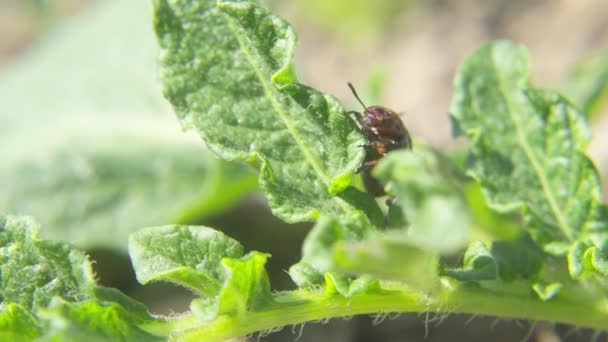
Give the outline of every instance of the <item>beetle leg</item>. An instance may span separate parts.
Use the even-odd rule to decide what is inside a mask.
[[[365,169],[370,169],[376,165],[380,161],[377,159],[373,159],[375,160],[371,160],[363,162],[363,164],[354,171],[357,173],[359,173]]]
[[[404,147],[403,142],[397,139],[390,138],[386,137],[383,137],[379,139],[379,143],[383,144],[386,151],[384,154],[391,150],[397,149],[401,147]],[[407,143],[406,148],[410,147],[412,143]]]
[[[371,143],[367,144],[357,145],[357,147],[360,147],[365,149],[366,150],[374,150],[374,146],[373,143]]]

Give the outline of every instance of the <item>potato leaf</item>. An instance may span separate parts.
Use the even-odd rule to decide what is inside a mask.
[[[437,151],[420,144],[414,151],[396,151],[383,158],[379,164],[374,168],[374,175],[386,184],[385,190],[396,199],[389,210],[388,225],[392,227],[397,239],[406,239],[423,249],[446,254],[455,252],[465,246],[468,240],[468,231],[472,222],[470,214],[466,206],[465,199],[460,190],[458,176],[447,159]],[[399,222],[400,216],[403,222]]]
[[[482,242],[477,241],[470,244],[463,257],[462,263],[462,267],[453,269],[451,268],[442,268],[441,271],[442,275],[446,275],[462,281],[495,280],[498,276],[498,267],[495,259],[489,250]]]
[[[346,298],[350,298],[357,295],[381,292],[381,288],[379,280],[370,276],[364,276],[354,279],[353,279],[341,273],[329,272],[324,274],[325,285],[324,294],[326,297],[339,296]]]
[[[29,310],[46,307],[55,295],[70,301],[77,301],[93,297],[93,289],[95,285],[90,264],[84,253],[71,247],[67,243],[42,240],[36,238],[38,226],[31,218],[14,216],[0,216],[0,297],[3,303],[16,303]]]
[[[30,341],[32,340],[41,334],[41,329],[40,324],[36,318],[27,310],[21,305],[15,303],[11,303],[4,305],[4,302],[0,307],[0,340],[5,341]]]
[[[177,140],[140,136],[120,130],[104,131],[100,126],[96,133],[72,135],[55,148],[49,147],[42,153],[32,153],[23,158],[18,158],[0,169],[0,208],[9,212],[28,213],[34,215],[48,228],[43,232],[45,237],[60,238],[82,246],[93,247],[104,247],[125,250],[129,232],[142,226],[161,223],[191,222],[204,216],[216,213],[240,198],[256,186],[255,175],[245,172],[242,167],[219,160],[199,146],[186,140]]]
[[[118,341],[164,341],[167,339],[148,333],[139,327],[129,311],[117,303],[96,301],[92,300],[75,303],[71,303],[55,298],[48,309],[44,310],[41,314],[47,325],[43,339],[51,341],[107,341],[111,340]]]
[[[169,281],[191,288],[202,297],[191,303],[193,311],[197,317],[205,321],[210,321],[221,315],[239,316],[251,309],[257,308],[271,301],[270,284],[264,266],[268,255],[256,251],[243,256],[243,247],[236,241],[213,229],[197,226],[167,226],[147,228],[132,234],[129,244],[129,250],[138,280],[143,284],[153,281]]]
[[[333,247],[333,261],[335,269],[349,274],[364,275],[375,279],[397,281],[401,281],[414,288],[425,290],[430,290],[438,285],[438,254],[418,246],[403,236],[406,234],[398,234],[392,233],[376,233],[361,241],[338,241]]]
[[[489,249],[481,242],[477,241],[472,243],[467,250],[464,255],[461,268],[447,268],[443,267],[442,274],[461,280],[494,280],[498,279],[508,281],[523,279],[532,279],[536,277],[540,271],[545,257],[535,244],[525,235],[512,240],[499,240],[492,242]]]
[[[306,237],[302,249],[302,258],[298,263],[290,267],[289,273],[293,281],[300,287],[310,287],[323,284],[326,280],[323,275],[329,271],[334,270],[335,266],[333,262],[332,249],[335,244],[340,241],[359,241],[365,238],[369,234],[363,214],[346,219],[329,216],[322,216]]]
[[[38,225],[31,218],[14,216],[0,216],[0,324],[0,339],[32,340],[41,337],[45,340],[54,340],[77,341],[86,339],[101,340],[153,340],[157,337],[146,332],[137,326],[155,320],[142,304],[113,289],[97,287],[93,278],[90,263],[84,253],[65,243],[36,239]]]
[[[320,220],[307,237],[303,246],[303,256],[300,262],[290,268],[290,276],[301,287],[323,284],[323,274],[330,271],[340,271],[358,275],[368,274],[381,279],[401,280],[418,287],[427,289],[437,284],[437,262],[439,253],[451,253],[466,245],[467,234],[471,219],[465,205],[465,200],[459,191],[455,174],[451,172],[448,161],[437,152],[423,145],[414,152],[408,151],[394,152],[383,158],[374,171],[375,176],[386,183],[387,192],[396,199],[389,209],[387,220],[388,230],[382,232],[368,231],[355,220],[347,221],[342,218],[325,217]],[[411,276],[422,272],[429,277]]]
[[[209,321],[214,319],[221,315],[229,315],[236,318],[243,317],[249,311],[253,311],[258,310],[272,303],[273,300],[270,289],[270,284],[267,273],[264,266],[269,255],[258,252],[253,252],[239,259],[231,258],[226,258],[222,260],[222,264],[224,272],[224,281],[221,289],[215,297],[203,298],[194,300],[191,304],[191,308],[194,314],[200,319],[205,321]]]
[[[370,214],[379,210],[372,198],[349,187],[352,172],[359,166],[364,156],[364,151],[358,146],[365,143],[365,139],[335,98],[298,83],[293,70],[296,36],[289,24],[252,1],[237,1],[189,0],[176,2],[154,0],[155,28],[161,48],[161,79],[165,96],[172,104],[184,127],[195,128],[213,151],[225,159],[249,161],[258,165],[260,169],[259,184],[265,192],[274,214],[289,222],[316,219],[321,213],[343,215],[358,209]]]
[[[455,83],[455,94],[450,112],[460,127],[472,140],[470,174],[480,182],[489,203],[493,208],[506,211],[522,207],[532,239],[550,253],[564,255],[577,241],[598,248],[605,253],[608,249],[608,224],[606,208],[602,202],[597,172],[584,151],[590,137],[584,115],[566,99],[554,92],[534,88],[529,78],[527,54],[524,48],[503,41],[482,47],[464,62],[458,73]],[[582,253],[578,254],[582,257],[571,257],[571,275],[577,277],[572,265],[583,262]]]
[[[563,287],[563,284],[557,282],[545,284],[547,283],[538,282],[533,284],[532,289],[540,299],[544,301],[548,301],[554,298],[560,291]]]
[[[241,257],[243,253],[243,247],[236,241],[213,229],[202,227],[178,226],[167,226],[143,229],[131,235],[129,242],[129,251],[138,281],[143,284],[153,281],[163,280],[173,282],[188,287],[205,296],[215,296],[220,289],[224,280],[224,274],[221,260],[226,257]]]

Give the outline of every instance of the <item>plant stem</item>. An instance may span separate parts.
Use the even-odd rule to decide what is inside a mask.
[[[603,330],[608,327],[608,303],[604,300],[581,299],[563,292],[551,301],[543,302],[533,295],[530,290],[521,284],[511,286],[505,291],[463,286],[453,287],[446,281],[436,295],[429,295],[400,286],[387,285],[379,292],[361,294],[348,298],[337,295],[328,296],[321,291],[307,291],[301,290],[276,294],[274,304],[259,311],[250,311],[238,317],[222,316],[210,322],[201,321],[192,314],[183,317],[171,319],[163,323],[144,327],[150,332],[170,336],[171,340],[184,341],[222,341],[229,338],[248,335],[260,331],[270,331],[288,325],[295,325],[310,321],[318,321],[333,318],[364,314],[428,312],[439,313],[466,313],[476,315],[488,315],[503,318],[538,320],[565,323],[578,326]]]

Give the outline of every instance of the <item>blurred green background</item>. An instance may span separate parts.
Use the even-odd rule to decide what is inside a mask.
[[[246,167],[217,160],[194,133],[182,131],[172,111],[159,92],[156,59],[158,51],[151,28],[149,0],[0,0],[0,212],[34,215],[41,224],[43,238],[68,240],[91,253],[100,284],[116,287],[147,304],[154,313],[166,313],[187,311],[191,293],[162,283],[143,287],[136,283],[126,253],[127,235],[138,228],[179,222],[203,224],[223,231],[249,248],[272,253],[269,269],[276,290],[294,287],[285,270],[300,258],[300,247],[310,224],[288,225],[273,217],[256,188],[256,174]],[[529,47],[535,80],[542,86],[563,88],[575,64],[608,49],[608,2],[601,0],[570,1],[532,0],[457,1],[439,0],[267,0],[267,4],[293,24],[300,37],[297,60],[300,77],[316,89],[337,95],[347,106],[358,107],[345,84],[350,81],[359,87],[368,103],[383,104],[403,113],[403,120],[414,136],[446,150],[465,142],[453,139],[447,114],[455,69],[464,57],[485,41],[506,37]],[[288,328],[259,340],[267,341],[348,341],[434,341],[463,340],[524,341],[590,340],[591,332],[567,327],[454,315],[447,316],[402,315],[383,319],[380,324],[372,317],[333,320],[326,324],[307,324],[299,336],[300,327]],[[608,119],[605,108],[591,119],[595,136],[588,150],[603,172],[606,168]]]

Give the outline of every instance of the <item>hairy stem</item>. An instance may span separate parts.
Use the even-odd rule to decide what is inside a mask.
[[[434,296],[400,286],[383,285],[383,291],[362,294],[347,298],[338,295],[328,296],[321,291],[307,291],[301,290],[276,294],[274,304],[259,311],[251,311],[238,317],[224,316],[209,322],[200,321],[191,314],[144,327],[149,332],[164,335],[170,335],[171,340],[184,341],[222,341],[229,338],[247,335],[260,331],[268,331],[289,325],[296,325],[301,323],[362,314],[431,312],[436,313],[466,313],[476,315],[488,315],[503,318],[524,319],[557,322],[601,330],[608,328],[608,302],[604,299],[583,298],[571,293],[563,292],[556,298],[545,303],[533,295],[527,286],[520,284],[501,289],[486,289],[478,287],[457,286],[453,287],[446,281]]]

